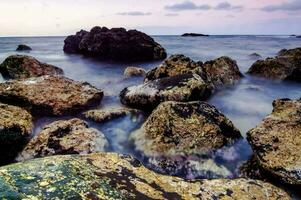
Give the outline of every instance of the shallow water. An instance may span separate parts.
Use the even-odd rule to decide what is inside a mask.
[[[66,76],[75,80],[86,81],[105,91],[105,97],[99,107],[121,106],[118,95],[123,88],[132,85],[141,84],[142,78],[123,79],[123,72],[126,67],[131,65],[143,67],[148,70],[158,65],[160,61],[153,62],[133,63],[127,63],[105,62],[89,58],[85,58],[79,55],[67,55],[62,51],[64,37],[38,37],[34,38],[0,38],[0,63],[9,55],[16,54],[15,50],[18,44],[24,43],[32,47],[34,50],[28,53],[24,53],[35,57],[41,61],[61,67],[64,71]],[[284,48],[293,48],[301,46],[301,40],[299,39],[286,36],[219,36],[188,38],[190,37],[168,36],[154,36],[155,40],[160,43],[166,48],[169,55],[177,53],[185,54],[195,60],[200,60],[204,61],[216,58],[220,56],[229,56],[236,60],[242,72],[246,72],[251,65],[255,60],[248,56],[253,53],[258,53],[264,58],[276,55],[278,51]],[[287,83],[265,80],[246,75],[236,86],[224,89],[216,93],[209,101],[212,104],[221,110],[225,115],[231,119],[236,127],[240,129],[241,133],[245,137],[246,132],[257,125],[264,117],[272,111],[272,100],[279,98],[301,98],[301,92],[300,85],[293,83]],[[127,117],[115,120],[102,125],[95,123],[89,121],[90,125],[99,129],[106,135],[110,142],[110,151],[122,153],[131,154],[146,163],[143,157],[133,150],[133,145],[128,140],[129,134],[136,129],[138,129],[145,119],[145,115],[136,117]],[[232,146],[222,150],[213,156],[214,160],[223,165],[232,173],[231,177],[235,177],[237,168],[240,163],[248,159],[252,153],[250,148],[245,139]],[[38,133],[42,126],[58,119],[56,118],[43,118],[37,120],[34,134]],[[190,174],[177,173],[176,175],[186,178],[212,178],[210,175],[194,173]],[[4,80],[0,75],[0,81]]]

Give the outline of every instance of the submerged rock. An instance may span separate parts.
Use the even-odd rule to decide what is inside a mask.
[[[61,76],[41,76],[43,77],[38,77],[21,80],[14,80],[0,83],[0,102],[4,102],[26,108],[36,115],[63,115],[72,114],[100,102],[103,96],[103,92],[87,83],[78,82]]]
[[[153,156],[197,155],[204,155],[224,146],[232,143],[241,137],[239,130],[234,127],[231,121],[214,107],[204,102],[191,102],[185,103],[168,101],[160,104],[151,114],[140,130],[135,131],[131,136],[134,141],[137,150],[148,157]]]
[[[20,55],[12,55],[5,59],[3,63],[0,66],[0,71],[4,77],[9,78],[16,79],[25,78],[36,77],[46,75],[58,75],[63,74],[63,70],[55,66],[40,62],[34,58],[30,56]]]
[[[297,49],[292,49],[288,50],[284,49],[280,51],[276,57],[272,58],[268,58],[265,60],[260,60],[254,63],[250,68],[247,73],[258,76],[271,79],[286,80],[298,81],[299,83],[301,80],[301,48],[295,48]]]
[[[129,87],[124,89],[120,94],[121,101],[123,104],[143,110],[151,110],[153,109],[162,102],[171,100],[174,101],[183,101],[204,100],[208,98],[211,94],[212,88],[210,88],[200,76],[196,74],[192,74],[188,73],[190,74],[186,74],[163,78],[148,82],[141,85]]]
[[[259,165],[264,171],[285,182],[290,184],[299,185],[301,184],[301,111],[301,100],[280,99],[273,102],[274,109],[272,113],[264,119],[262,123],[247,133],[247,138],[254,152]]]
[[[65,40],[64,51],[67,53],[77,53],[102,59],[106,59],[126,61],[138,61],[155,60],[162,59],[166,58],[166,52],[164,48],[159,44],[154,41],[154,39],[144,33],[140,32],[136,30],[127,30],[123,28],[115,28],[109,29],[105,27],[97,27],[92,28],[90,32],[84,31],[83,30],[79,32],[74,35],[68,36]]]
[[[1,150],[0,157],[0,164],[6,164],[14,159],[18,152],[21,151],[24,146],[28,140],[28,137],[31,133],[33,126],[32,117],[27,111],[23,109],[18,107],[0,103],[0,152]]]
[[[147,169],[140,164],[140,162],[128,156],[124,156],[113,153],[98,153],[82,156],[76,155],[58,156],[35,159],[25,162],[7,166],[0,168],[0,183],[2,190],[0,190],[0,196],[4,198],[15,199],[42,199],[46,197],[49,199],[151,199],[203,199],[208,200],[221,198],[238,199],[290,199],[287,193],[280,189],[268,183],[249,179],[241,179],[229,180],[223,179],[195,181],[188,182],[176,177],[160,175]]]
[[[185,37],[207,37],[210,35],[205,34],[195,33],[185,33],[180,36]]]
[[[45,126],[40,133],[36,136],[26,145],[24,149],[19,155],[17,159],[19,161],[21,161],[39,157],[43,157],[52,155],[73,154],[86,154],[96,152],[100,152],[104,151],[108,146],[108,142],[103,134],[95,129],[87,127],[89,126],[83,121],[79,119],[75,118],[74,119],[57,121]]]
[[[253,60],[257,59],[261,59],[263,57],[259,54],[257,53],[253,53],[248,56],[250,59],[255,59]]]
[[[134,76],[145,76],[146,72],[143,68],[135,67],[127,67],[124,71],[124,76],[127,78]]]
[[[16,50],[17,51],[28,51],[32,50],[32,48],[24,44],[20,44],[20,46],[19,44]]]

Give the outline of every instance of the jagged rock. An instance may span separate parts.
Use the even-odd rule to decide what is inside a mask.
[[[259,165],[265,172],[270,174],[287,183],[297,185],[301,185],[301,107],[301,100],[280,99],[273,102],[274,109],[272,113],[264,119],[262,123],[247,133],[247,139],[251,145]]]
[[[204,155],[226,145],[234,143],[237,139],[241,138],[240,132],[233,126],[232,122],[214,107],[204,102],[190,102],[186,103],[169,101],[160,104],[152,113],[140,129],[132,133],[131,137],[134,141],[137,150],[148,157],[154,156],[199,155]]]
[[[34,58],[30,56],[20,55],[12,55],[5,59],[4,61],[0,66],[0,71],[4,77],[9,78],[16,79],[25,78],[36,77],[46,75],[58,75],[63,74],[63,70],[55,66],[40,62]]]
[[[90,32],[84,31],[83,30],[79,32],[74,35],[68,36],[65,40],[64,51],[67,53],[77,53],[99,58],[104,59],[127,61],[138,61],[155,60],[162,59],[166,58],[166,54],[165,50],[161,45],[157,43],[149,36],[144,33],[140,32],[136,30],[131,30],[127,31],[123,28],[115,28],[109,29],[105,27],[97,27],[92,28]]]
[[[156,199],[202,199],[206,200],[217,199],[281,199],[286,200],[290,199],[287,193],[280,189],[268,183],[249,179],[238,179],[230,180],[224,179],[193,181],[186,181],[176,177],[160,175],[147,169],[140,164],[140,162],[128,156],[124,156],[113,153],[99,153],[81,156],[75,155],[55,156],[32,160],[3,167],[0,168],[0,183],[1,187],[0,194],[1,198],[14,199],[42,199],[46,197],[49,199]]]
[[[108,142],[104,135],[100,132],[92,128],[88,128],[88,125],[83,121],[79,119],[75,118],[70,120],[63,120],[57,121],[45,126],[40,133],[36,136],[26,145],[24,149],[19,155],[17,159],[19,161],[27,160],[29,159],[48,156],[52,155],[73,154],[85,154],[104,151],[108,146]]]
[[[14,159],[18,152],[21,151],[24,146],[28,140],[28,137],[31,133],[33,126],[32,117],[27,111],[23,109],[18,107],[0,103],[0,152],[1,150],[0,159],[0,164],[6,164]]]
[[[280,51],[276,57],[272,58],[268,58],[265,60],[260,60],[254,63],[250,68],[247,73],[258,76],[271,79],[286,80],[288,80],[300,82],[301,80],[301,48],[295,48],[297,49],[292,49],[288,50],[284,49]]]
[[[103,92],[87,83],[78,82],[61,76],[42,76],[40,77],[30,78],[28,79],[8,81],[0,84],[0,102],[8,103],[26,108],[36,115],[63,115],[72,114],[100,102],[103,96]]]
[[[124,71],[124,76],[127,78],[134,76],[145,76],[146,72],[143,68],[135,67],[127,67]]]
[[[239,177],[248,178],[265,181],[268,181],[267,178],[266,174],[262,171],[255,156],[252,156],[252,157],[241,165],[238,170]]]
[[[206,34],[192,33],[184,33],[184,34],[180,36],[185,37],[208,37],[210,36]]]
[[[20,44],[20,46],[19,44],[16,50],[17,51],[28,51],[32,50],[32,48],[24,44]]]
[[[124,89],[120,94],[121,101],[123,104],[143,110],[151,110],[153,109],[162,102],[171,100],[176,101],[183,101],[204,100],[208,98],[211,94],[212,88],[206,84],[204,80],[198,75],[188,73],[190,74],[186,74],[163,78],[148,82],[141,85],[129,87]]]

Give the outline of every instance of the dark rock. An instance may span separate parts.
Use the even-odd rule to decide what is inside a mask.
[[[301,100],[280,99],[273,102],[274,109],[272,113],[264,119],[262,123],[247,133],[247,139],[251,145],[258,163],[261,168],[266,172],[271,174],[276,178],[287,183],[295,185],[301,185],[301,146]]]
[[[36,115],[61,115],[74,114],[95,104],[100,102],[103,96],[103,92],[87,83],[78,82],[61,76],[43,76],[39,77],[31,78],[28,79],[8,81],[0,84],[0,102],[8,103],[26,108]]]
[[[20,153],[17,159],[19,161],[27,160],[29,159],[48,156],[52,155],[75,154],[85,154],[105,151],[108,146],[108,142],[103,134],[95,129],[87,127],[89,126],[83,121],[77,118],[69,120],[63,120],[54,122],[44,127],[40,133],[36,136],[26,145],[24,150]]]
[[[24,44],[20,44],[20,46],[19,44],[16,50],[17,51],[28,51],[32,50],[32,48]]]
[[[263,57],[259,54],[257,53],[253,53],[248,56],[251,60],[252,59],[257,60],[262,58]]]
[[[185,37],[208,37],[210,36],[206,34],[192,33],[184,33],[184,34],[180,36]]]
[[[63,74],[63,70],[55,66],[40,62],[31,56],[19,55],[8,56],[0,66],[0,71],[4,77],[8,78],[17,79],[35,77],[46,75],[58,75]]]
[[[299,36],[296,36],[296,38],[301,38],[301,35],[297,35]]]
[[[76,35],[68,36],[65,40],[64,51],[67,53],[76,53],[99,58],[100,59],[105,59],[123,61],[136,61],[157,60],[166,58],[166,54],[165,50],[161,45],[157,43],[149,36],[143,33],[136,30],[131,30],[127,31],[123,28],[115,28],[109,29],[105,27],[93,27],[90,32],[84,31],[79,31]]]
[[[144,76],[146,75],[146,71],[142,68],[136,67],[134,67],[130,66],[132,67],[127,67],[124,71],[124,76],[127,78],[135,76]]]

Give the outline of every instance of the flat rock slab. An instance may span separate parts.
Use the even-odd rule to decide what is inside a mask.
[[[103,96],[103,92],[92,86],[88,83],[79,82],[60,76],[41,76],[43,77],[38,77],[21,80],[14,80],[5,82],[0,84],[0,102],[5,102],[26,108],[36,115],[55,115],[57,116],[78,113],[77,112],[100,102]]]
[[[0,186],[1,184],[0,196],[9,199],[43,199],[47,196],[47,199],[149,199],[205,199],[205,200],[218,199],[282,199],[286,200],[291,198],[284,191],[268,183],[249,179],[241,179],[229,180],[223,179],[186,182],[182,179],[170,176],[166,176],[155,173],[142,166],[140,162],[128,156],[119,155],[114,153],[99,153],[82,156],[76,155],[58,156],[42,158],[7,166],[0,168]]]
[[[104,135],[96,129],[90,128],[88,126],[84,121],[76,118],[69,120],[63,120],[57,121],[43,127],[42,131],[36,136],[26,145],[24,149],[19,155],[17,159],[19,161],[21,161],[39,157],[43,157],[52,155],[75,154],[85,154],[97,152],[101,152],[105,151],[108,146],[108,142]]]
[[[247,133],[247,138],[252,147],[259,165],[264,171],[269,173],[281,180],[290,184],[299,185],[301,184],[301,100],[280,99],[273,102],[274,109],[272,113],[265,118],[258,126]]]

